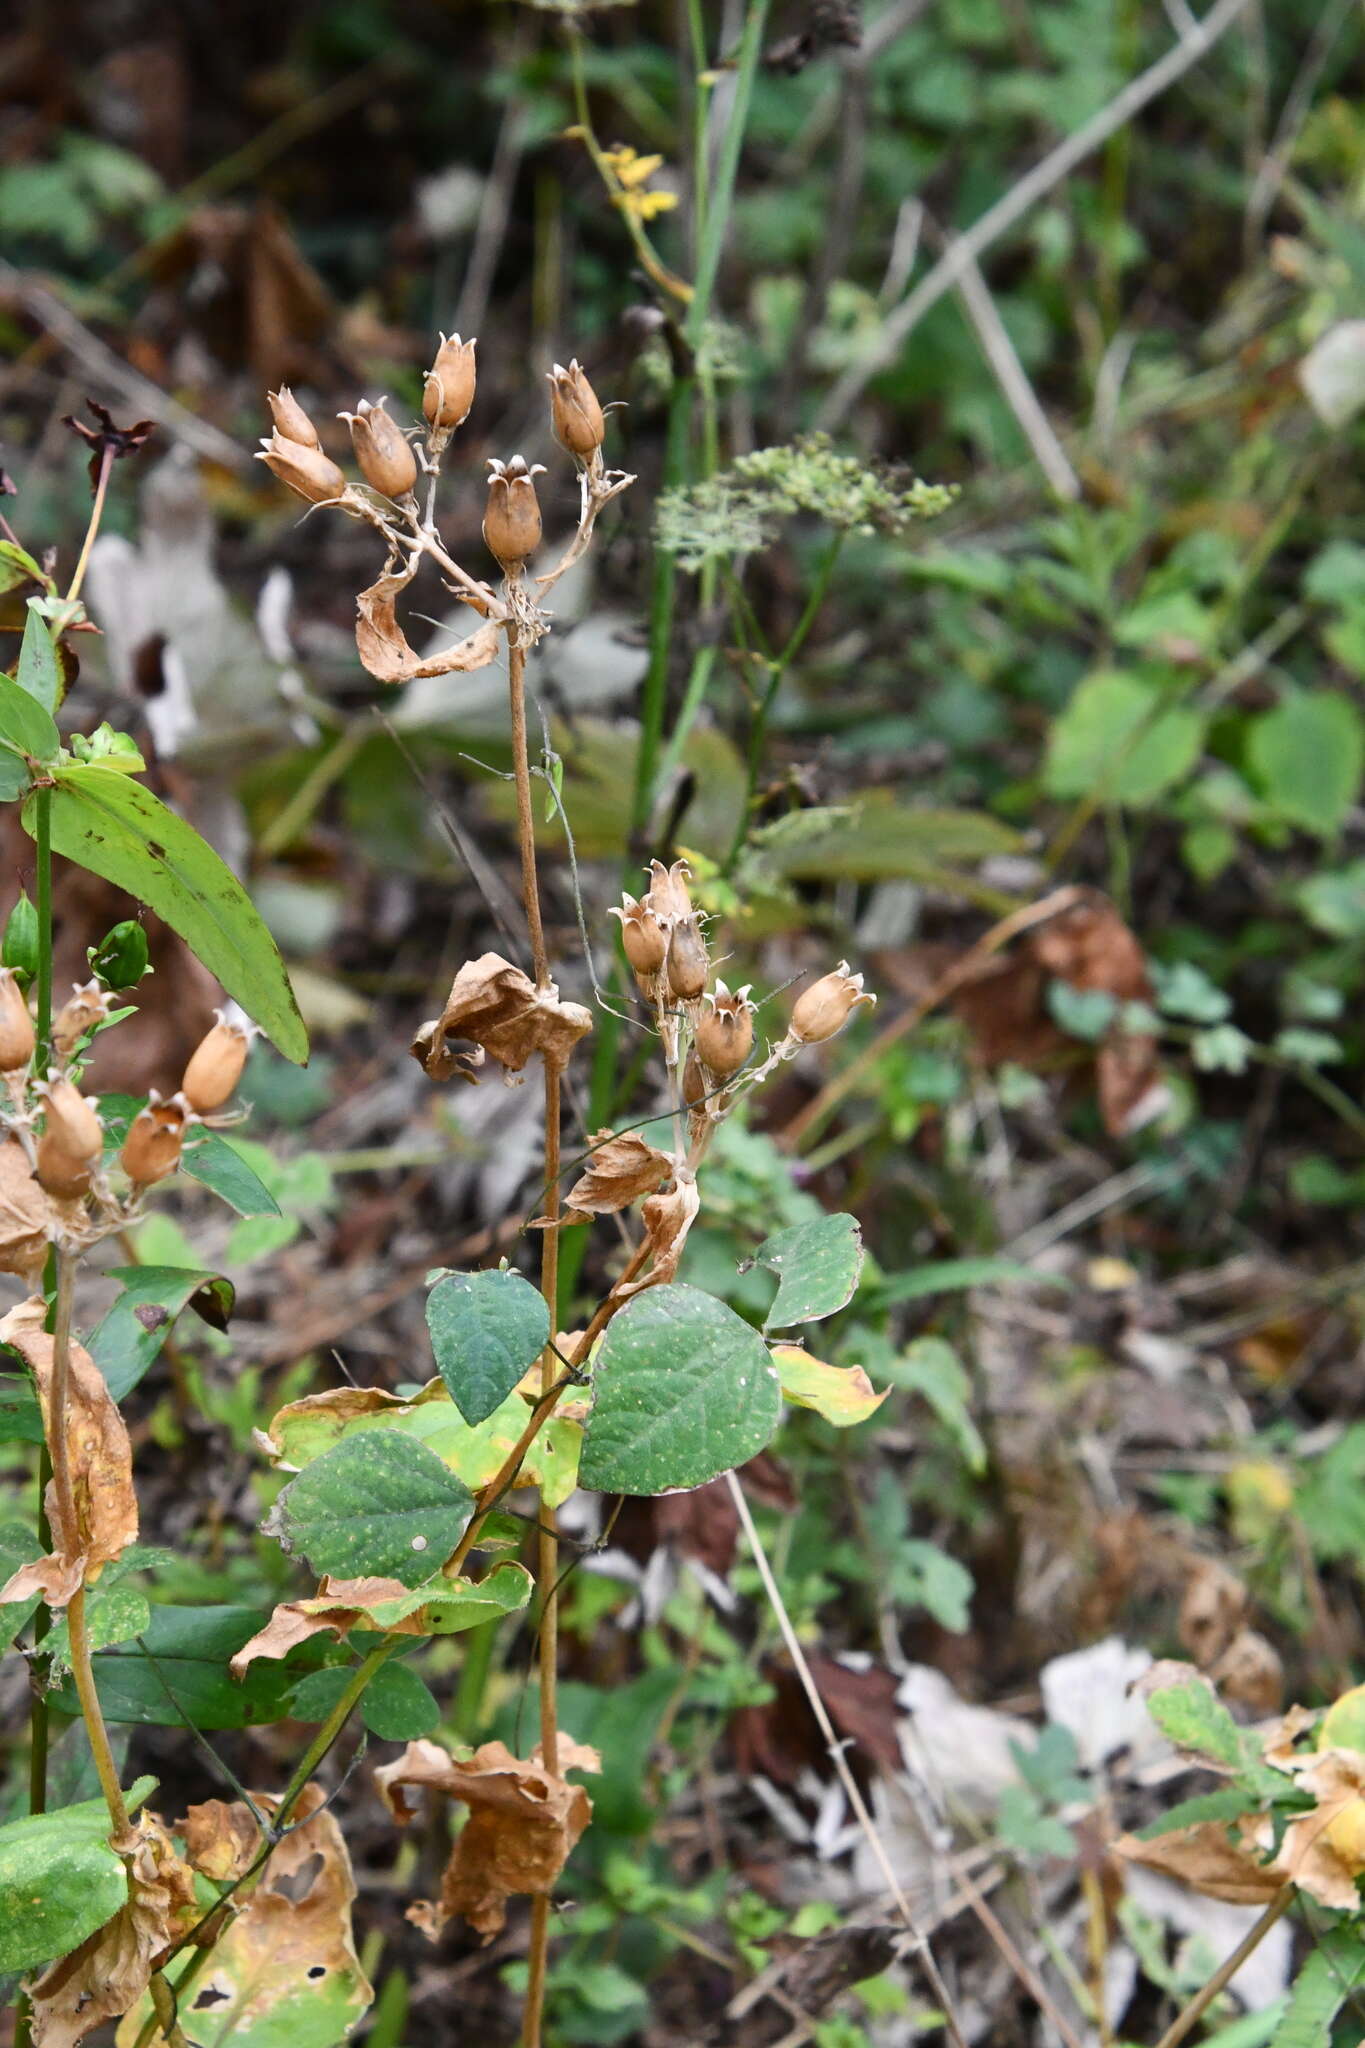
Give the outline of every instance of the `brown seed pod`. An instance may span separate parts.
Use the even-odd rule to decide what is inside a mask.
[[[298,445],[316,449],[320,447],[319,434],[312,421],[287,386],[281,386],[278,391],[267,394],[276,430],[283,438]]]
[[[838,969],[827,974],[802,993],[793,1010],[790,1027],[791,1036],[801,1043],[818,1043],[833,1037],[841,1030],[856,1006],[875,1004],[875,995],[863,989],[863,973],[850,974],[847,962],[840,962]]]
[[[0,1072],[7,1073],[18,1071],[28,1065],[35,1047],[35,1029],[24,994],[12,970],[0,966]]]
[[[693,919],[695,914],[687,887],[691,872],[687,863],[679,859],[667,868],[655,858],[649,866],[650,884],[643,901],[661,923],[668,926]]]
[[[567,369],[556,363],[548,375],[552,388],[552,429],[562,447],[580,461],[586,461],[601,447],[605,432],[605,421],[602,408],[591,385],[575,358]]]
[[[282,435],[277,428],[272,438],[264,440],[256,458],[262,460],[279,479],[300,495],[314,503],[330,502],[339,497],[346,488],[346,478],[341,468],[319,449],[295,442]]]
[[[688,1108],[695,1113],[703,1112],[707,1104],[708,1088],[706,1078],[700,1061],[694,1050],[689,1050],[683,1069],[681,1086],[683,1099]]]
[[[95,1103],[84,1097],[68,1079],[60,1078],[44,1085],[44,1129],[37,1142],[37,1178],[46,1192],[64,1199],[85,1194],[102,1151],[103,1135]]]
[[[540,543],[542,532],[541,515],[534,483],[535,476],[545,472],[542,464],[527,465],[519,454],[506,463],[489,457],[489,495],[482,528],[484,540],[506,574],[515,576]]]
[[[185,1128],[189,1120],[189,1106],[182,1092],[162,1101],[153,1090],[148,1103],[133,1120],[120,1154],[120,1161],[130,1180],[138,1187],[151,1186],[173,1172],[180,1163]]]
[[[106,1016],[114,1000],[112,993],[94,980],[82,986],[75,986],[72,997],[64,1004],[53,1021],[52,1038],[54,1050],[60,1062],[65,1063],[74,1051],[81,1038]]]
[[[220,1014],[217,1022],[201,1041],[188,1062],[182,1080],[181,1091],[190,1109],[199,1114],[208,1114],[222,1107],[236,1088],[244,1069],[252,1035],[250,1030],[235,1023],[224,1021]]]
[[[375,405],[362,399],[356,413],[342,413],[338,416],[348,421],[355,455],[364,478],[377,490],[392,499],[402,498],[413,490],[417,476],[416,458],[412,448],[385,409],[386,400],[381,398]]]
[[[704,993],[709,967],[709,958],[705,941],[695,920],[689,919],[676,925],[669,931],[666,970],[669,991],[677,1001],[696,1001]]]
[[[475,338],[464,341],[457,333],[448,338],[444,336],[432,366],[424,378],[423,410],[429,426],[434,448],[442,449],[451,435],[466,419],[472,406],[476,388]]]
[[[667,934],[652,911],[627,892],[623,892],[623,904],[611,907],[608,913],[620,919],[623,949],[628,962],[642,987],[653,981],[663,967],[667,949]]]
[[[727,1079],[741,1068],[752,1049],[754,1038],[754,1005],[750,1002],[748,985],[732,993],[718,977],[714,992],[705,997],[706,1007],[696,1026],[694,1044],[704,1065],[716,1078]]]

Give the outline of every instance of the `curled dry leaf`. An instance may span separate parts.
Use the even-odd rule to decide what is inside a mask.
[[[53,1553],[21,1567],[0,1590],[0,1605],[26,1599],[39,1592],[51,1607],[65,1607],[79,1587],[95,1582],[103,1566],[118,1558],[138,1534],[138,1513],[127,1430],[100,1371],[88,1352],[73,1340],[70,1346],[69,1398],[65,1424],[75,1510],[74,1527],[68,1521],[54,1483],[49,1483],[44,1499],[54,1542]],[[0,1322],[0,1341],[19,1351],[32,1372],[49,1426],[54,1340],[43,1328],[47,1306],[40,1295],[16,1306]]]
[[[322,1578],[318,1595],[277,1605],[265,1627],[254,1636],[231,1658],[229,1668],[234,1678],[241,1679],[254,1659],[282,1659],[298,1644],[319,1633],[330,1633],[339,1640],[357,1626],[364,1626],[376,1604],[406,1597],[409,1590],[398,1581],[379,1577],[345,1580]],[[419,1612],[388,1625],[393,1633],[426,1634]]]
[[[648,1144],[636,1133],[615,1134],[605,1129],[594,1134],[588,1167],[567,1193],[564,1221],[586,1220],[589,1216],[618,1212],[636,1200],[655,1193],[676,1171],[672,1156]]]
[[[651,1258],[650,1264],[643,1278],[620,1285],[616,1292],[623,1297],[650,1287],[671,1282],[675,1278],[690,1229],[699,1211],[700,1199],[695,1177],[679,1178],[671,1189],[655,1194],[644,1202],[642,1212]]]
[[[456,1074],[473,1081],[488,1054],[510,1074],[520,1072],[535,1053],[540,1053],[549,1064],[564,1066],[578,1040],[592,1029],[592,1014],[581,1005],[561,1001],[553,984],[540,990],[521,969],[491,951],[464,965],[457,974],[441,1017],[421,1026],[411,1048],[431,1079],[444,1080]],[[456,1053],[447,1041],[470,1040],[473,1052]]]
[[[382,575],[375,584],[357,594],[356,644],[364,668],[380,680],[393,684],[479,670],[492,662],[499,652],[502,629],[496,620],[487,620],[464,639],[434,655],[420,656],[409,644],[396,617],[396,596],[411,580],[410,571]]]
[[[356,1892],[345,1844],[335,1819],[324,1809],[322,1788],[310,1785],[294,1810],[296,1822],[271,1854],[262,1881],[242,1910],[229,1918],[193,1991],[179,2010],[179,2022],[186,2041],[198,2048],[230,2040],[244,2048],[298,2039],[342,2041],[371,2002],[372,1993],[352,1944],[351,1908]],[[196,1866],[207,1874],[224,1865],[249,1867],[259,1852],[260,1835],[247,1807],[216,1802],[191,1811],[198,1821],[185,1832],[205,1860]],[[149,2013],[145,1999],[128,2015],[118,2033],[118,2048],[132,2048]],[[271,1815],[279,1803],[272,1795],[251,1794],[259,1810]],[[166,2048],[160,2029],[151,2034],[151,2048]]]
[[[188,1808],[178,1831],[184,1840],[187,1860],[204,1875],[220,1885],[234,1882],[245,1875],[259,1847],[259,1830],[248,1808],[239,1802],[230,1803],[215,1799]]]
[[[128,1869],[129,1899],[116,1915],[70,1954],[49,1967],[32,1987],[34,2048],[72,2048],[106,2020],[126,2013],[144,1990],[166,1949],[193,1926],[201,1913],[195,1897],[193,1869],[178,1854],[169,1835],[156,1816],[145,1812],[133,1820],[126,1843],[115,1843]]]
[[[34,1177],[29,1160],[18,1138],[12,1135],[0,1145],[0,1272],[15,1274],[36,1291],[55,1222],[51,1201]]]
[[[450,1918],[463,1915],[487,1943],[505,1924],[507,1899],[514,1894],[548,1894],[592,1815],[587,1791],[546,1768],[538,1748],[529,1760],[516,1759],[501,1741],[485,1743],[466,1760],[457,1759],[432,1741],[411,1741],[400,1759],[375,1771],[376,1784],[395,1819],[405,1824],[417,1809],[408,1788],[425,1787],[467,1804],[470,1815],[446,1865],[439,1902],[416,1902],[406,1915],[434,1941]],[[561,1770],[600,1771],[599,1753],[561,1734],[558,1745]]]
[[[1281,1887],[1285,1875],[1264,1861],[1258,1851],[1270,1847],[1270,1821],[1251,1813],[1236,1825],[1236,1838],[1227,1824],[1211,1821],[1169,1831],[1146,1840],[1125,1833],[1113,1845],[1115,1852],[1126,1860],[1183,1883],[1202,1894],[1239,1906],[1264,1906]]]
[[[1331,1748],[1299,1758],[1293,1774],[1298,1788],[1316,1799],[1314,1808],[1289,1823],[1273,1867],[1281,1880],[1288,1879],[1323,1905],[1338,1911],[1358,1911],[1360,1899],[1356,1878],[1365,1870],[1365,1754],[1352,1749]]]

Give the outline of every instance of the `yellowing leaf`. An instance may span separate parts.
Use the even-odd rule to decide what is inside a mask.
[[[839,1367],[823,1362],[799,1346],[780,1345],[773,1348],[772,1356],[784,1398],[795,1405],[814,1410],[835,1427],[851,1427],[868,1419],[886,1399],[889,1388],[878,1394],[862,1366]]]

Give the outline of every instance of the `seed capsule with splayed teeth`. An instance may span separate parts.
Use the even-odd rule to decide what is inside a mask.
[[[182,1092],[164,1100],[152,1089],[147,1104],[133,1120],[120,1153],[120,1162],[129,1179],[138,1187],[150,1186],[173,1172],[180,1163],[185,1129],[190,1120],[189,1106]]]
[[[791,1037],[802,1043],[818,1043],[833,1037],[841,1030],[856,1006],[875,1004],[876,996],[864,990],[862,973],[850,974],[848,963],[842,960],[836,970],[827,974],[802,993],[793,1010],[790,1027]]]
[[[709,968],[709,957],[705,941],[695,920],[690,919],[674,926],[669,933],[666,966],[666,974],[670,992],[675,999],[682,1002],[698,1000],[704,992]]]
[[[655,979],[663,967],[667,949],[667,934],[652,910],[627,892],[623,892],[622,905],[610,907],[609,913],[620,920],[623,947],[627,960],[643,989]]]
[[[741,1068],[753,1047],[755,1006],[749,1001],[749,985],[731,993],[723,980],[717,978],[714,991],[704,998],[706,1007],[697,1024],[694,1041],[697,1052],[704,1065],[718,1078],[727,1079]]]
[[[605,432],[604,413],[592,387],[575,357],[566,369],[556,362],[548,376],[552,389],[552,429],[562,447],[580,461],[587,461],[602,445]]]
[[[202,1040],[189,1060],[182,1079],[182,1093],[190,1108],[201,1115],[210,1114],[223,1106],[236,1088],[245,1066],[252,1034],[248,1028],[226,1020],[218,1013],[218,1021]]]
[[[53,1022],[52,1033],[53,1047],[59,1061],[64,1063],[70,1058],[81,1038],[103,1020],[112,1004],[113,997],[96,979],[82,986],[74,986],[72,997],[65,1002]]]
[[[272,438],[263,440],[255,459],[262,460],[282,482],[312,503],[326,503],[337,499],[346,489],[346,478],[341,468],[319,449],[295,442],[281,434],[277,428]]]
[[[0,1073],[16,1072],[26,1067],[34,1051],[36,1039],[34,1024],[23,992],[13,971],[7,966],[0,969]]]
[[[438,450],[444,447],[450,436],[466,419],[472,406],[476,387],[475,338],[463,341],[457,332],[448,338],[442,335],[440,347],[424,382],[423,410],[429,426],[433,443]]]
[[[315,425],[287,386],[281,386],[278,391],[266,393],[276,429],[283,438],[296,444],[316,449],[320,447],[320,438]]]
[[[95,1103],[83,1097],[75,1086],[63,1076],[42,1085],[45,1109],[44,1128],[36,1146],[36,1173],[40,1184],[48,1193],[68,1200],[84,1194],[89,1188],[93,1171],[101,1156],[103,1137]]]
[[[356,458],[365,479],[377,490],[392,499],[402,498],[412,491],[417,477],[417,464],[413,449],[385,410],[386,400],[382,398],[374,405],[362,399],[356,412],[338,414],[349,423]]]
[[[489,495],[482,528],[484,540],[506,574],[515,575],[539,545],[542,537],[541,515],[534,483],[535,475],[545,473],[543,464],[527,465],[519,454],[506,463],[489,457]]]

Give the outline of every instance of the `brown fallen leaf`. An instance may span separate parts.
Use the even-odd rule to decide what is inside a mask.
[[[32,1986],[34,2048],[72,2048],[106,2020],[125,2014],[145,1989],[167,1948],[198,1921],[200,1910],[195,1897],[193,1870],[178,1854],[168,1832],[154,1814],[144,1813],[133,1819],[127,1843],[115,1843],[128,1868],[129,1900],[116,1915],[70,1954],[50,1966]]]
[[[1115,1853],[1126,1860],[1183,1883],[1199,1893],[1236,1905],[1263,1906],[1283,1886],[1284,1873],[1264,1860],[1256,1851],[1270,1847],[1270,1821],[1251,1813],[1237,1824],[1240,1837],[1237,1841],[1226,1823],[1203,1822],[1144,1840],[1125,1833],[1112,1844]]]
[[[292,2029],[339,2042],[346,2038],[371,2001],[372,1993],[353,1946],[351,1908],[356,1892],[344,1839],[332,1814],[323,1809],[324,1793],[316,1785],[307,1788],[294,1811],[294,1824],[272,1852],[260,1884],[240,1911],[229,1917],[179,2017],[186,2039],[197,2047],[268,2029],[273,2040],[288,2040]],[[259,1852],[260,1835],[245,1805],[210,1802],[185,1831],[205,1860],[196,1866],[210,1875],[227,1861],[249,1868]],[[125,2019],[117,2035],[118,2048],[133,2048],[149,2011],[145,1998]],[[273,1815],[279,1802],[273,1795],[251,1794],[260,1811]],[[151,2033],[151,2048],[166,2048],[160,2028]]]
[[[1282,1661],[1271,1643],[1258,1631],[1246,1627],[1239,1629],[1217,1660],[1209,1668],[1209,1673],[1224,1697],[1261,1718],[1277,1713],[1282,1704],[1284,1675]]]
[[[74,1341],[70,1345],[69,1404],[64,1421],[75,1506],[74,1525],[69,1523],[53,1481],[46,1487],[45,1504],[54,1543],[52,1554],[20,1567],[0,1590],[0,1604],[26,1599],[39,1592],[51,1607],[65,1607],[81,1585],[88,1585],[138,1537],[138,1511],[128,1433],[103,1376],[88,1352]],[[35,1377],[50,1441],[53,1429],[50,1410],[54,1338],[43,1329],[47,1304],[36,1295],[12,1309],[0,1322],[0,1341],[20,1352]]]
[[[391,684],[480,670],[497,658],[503,630],[497,621],[484,621],[473,633],[438,654],[422,657],[409,644],[396,617],[396,596],[412,580],[409,571],[382,575],[373,585],[357,594],[356,642],[364,668],[380,680]]]
[[[1215,1560],[1201,1559],[1192,1571],[1182,1599],[1178,1625],[1179,1640],[1202,1668],[1207,1668],[1222,1655],[1241,1626],[1248,1606],[1247,1590],[1242,1581]]]
[[[0,1271],[17,1275],[32,1289],[37,1292],[55,1218],[50,1200],[34,1178],[29,1160],[18,1138],[10,1135],[0,1146]]]
[[[396,1820],[406,1825],[417,1809],[408,1789],[425,1787],[467,1804],[470,1818],[457,1839],[445,1871],[439,1902],[418,1901],[406,1915],[434,1941],[450,1919],[462,1915],[488,1943],[505,1925],[507,1899],[514,1894],[548,1895],[591,1817],[592,1805],[585,1789],[568,1783],[562,1771],[600,1771],[599,1753],[561,1734],[559,1740],[560,1775],[547,1770],[538,1748],[529,1760],[518,1759],[499,1741],[482,1744],[469,1759],[461,1760],[426,1739],[410,1742],[400,1760],[375,1770],[375,1783]]]
[[[351,1580],[323,1578],[318,1595],[278,1604],[266,1625],[231,1658],[228,1668],[234,1678],[241,1680],[254,1659],[283,1659],[295,1646],[319,1633],[330,1633],[339,1639],[355,1627],[363,1626],[377,1603],[405,1597],[408,1589],[396,1580],[374,1577]],[[420,1611],[391,1626],[393,1633],[426,1634]]]
[[[654,1193],[675,1173],[675,1162],[670,1155],[648,1144],[636,1133],[615,1134],[601,1129],[589,1140],[592,1148],[586,1170],[567,1192],[564,1221],[586,1220],[589,1216],[618,1212],[636,1200]]]
[[[1288,1824],[1273,1867],[1281,1880],[1288,1878],[1327,1908],[1357,1912],[1360,1900],[1356,1879],[1365,1867],[1365,1754],[1352,1749],[1332,1748],[1300,1758],[1293,1774],[1299,1790],[1314,1796],[1316,1807]]]
[[[460,967],[441,1016],[420,1026],[411,1048],[431,1079],[443,1080],[455,1075],[474,1081],[488,1054],[510,1075],[521,1071],[536,1052],[554,1065],[565,1065],[577,1041],[592,1029],[592,1014],[579,1004],[561,1001],[553,985],[541,991],[521,969],[491,951]],[[456,1053],[447,1042],[451,1039],[471,1040],[473,1052]]]

